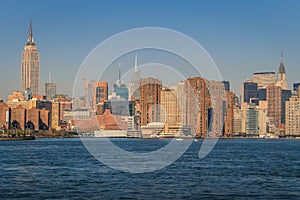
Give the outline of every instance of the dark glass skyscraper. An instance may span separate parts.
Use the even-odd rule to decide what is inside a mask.
[[[242,102],[245,102],[250,103],[250,98],[257,98],[258,94],[258,87],[257,83],[252,82],[248,81],[247,81],[243,83],[242,88]]]
[[[224,87],[225,92],[226,91],[230,91],[230,82],[228,81],[223,80],[225,81],[223,81]]]

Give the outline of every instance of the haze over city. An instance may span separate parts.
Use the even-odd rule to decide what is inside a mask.
[[[40,55],[41,85],[48,81],[48,72],[51,67],[52,81],[57,83],[59,93],[71,94],[75,75],[82,62],[92,49],[102,41],[115,34],[132,28],[153,26],[169,28],[183,33],[193,38],[206,49],[218,66],[224,80],[230,80],[232,90],[240,95],[241,83],[252,76],[253,72],[270,71],[278,72],[281,51],[283,51],[288,82],[291,89],[293,82],[299,82],[298,75],[300,71],[298,66],[300,61],[298,56],[300,39],[299,18],[300,3],[296,1],[192,1],[185,2],[169,1],[153,1],[149,2],[131,1],[91,1],[87,3],[80,1],[70,2],[52,1],[44,1],[42,5],[36,1],[3,1],[0,10],[0,24],[2,28],[1,36],[1,69],[6,72],[1,74],[0,89],[0,97],[4,99],[13,91],[21,89],[20,80],[21,56],[28,34],[29,19],[33,20],[33,33]],[[121,64],[130,68],[133,64],[133,59],[128,60]],[[140,54],[139,59],[140,64],[147,62],[147,58]]]

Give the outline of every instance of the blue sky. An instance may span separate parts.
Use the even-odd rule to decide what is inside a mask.
[[[300,1],[294,0],[234,0],[162,1],[157,0],[145,1],[136,1],[132,0],[124,1],[66,1],[50,0],[40,1],[2,0],[0,4],[0,25],[1,29],[0,42],[0,65],[2,73],[0,79],[0,97],[6,99],[7,95],[13,91],[20,89],[20,72],[21,54],[27,39],[29,19],[33,20],[34,37],[40,53],[41,71],[41,84],[48,80],[48,71],[51,67],[52,80],[58,84],[58,92],[71,94],[74,78],[81,63],[92,49],[105,39],[115,34],[132,28],[152,26],[169,28],[183,33],[193,38],[207,50],[219,68],[224,79],[230,80],[233,90],[239,94],[241,82],[251,77],[253,72],[262,71],[277,71],[279,66],[280,51],[283,50],[288,80],[290,88],[293,82],[300,82],[300,55]]]

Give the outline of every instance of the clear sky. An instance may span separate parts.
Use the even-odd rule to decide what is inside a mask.
[[[48,71],[51,67],[52,80],[58,84],[58,92],[71,94],[74,78],[81,63],[90,51],[103,40],[119,32],[138,27],[155,26],[173,29],[181,32],[195,39],[207,50],[218,66],[224,79],[230,80],[233,90],[239,94],[241,82],[251,77],[253,72],[262,71],[278,71],[280,56],[280,51],[283,51],[289,86],[294,82],[300,82],[300,55],[300,1],[296,0],[208,0],[186,1],[162,0],[140,1],[136,0],[118,1],[111,0],[105,1],[88,1],[34,0],[11,0],[7,1],[1,0],[0,5],[0,25],[1,29],[0,46],[0,65],[1,69],[0,86],[0,97],[6,99],[8,94],[15,90],[20,90],[21,54],[27,39],[30,18],[32,18],[34,37],[40,53],[41,73],[41,84],[48,80]]]

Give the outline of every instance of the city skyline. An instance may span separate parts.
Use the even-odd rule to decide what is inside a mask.
[[[230,81],[231,87],[235,93],[240,94],[240,83],[251,77],[253,72],[268,71],[277,72],[280,60],[280,51],[284,51],[285,64],[288,82],[290,89],[294,82],[298,82],[297,75],[300,69],[297,68],[299,62],[297,54],[300,49],[296,42],[300,40],[297,24],[299,4],[297,1],[274,1],[240,2],[236,1],[222,2],[208,1],[192,2],[181,7],[179,2],[165,2],[161,3],[156,1],[150,3],[128,2],[118,2],[128,8],[123,10],[112,5],[116,2],[93,2],[86,6],[78,2],[71,5],[64,3],[46,1],[41,4],[34,1],[30,3],[17,2],[2,2],[0,25],[5,28],[2,33],[1,42],[6,49],[0,56],[2,63],[1,68],[6,71],[7,76],[1,76],[0,91],[0,97],[4,99],[15,90],[20,90],[19,81],[19,67],[21,62],[20,57],[28,31],[28,22],[31,17],[35,28],[35,38],[39,47],[41,71],[41,80],[40,85],[44,85],[47,79],[49,67],[52,69],[53,82],[57,83],[58,93],[65,93],[70,94],[72,89],[74,76],[86,55],[100,42],[116,33],[132,28],[147,26],[156,26],[170,28],[184,33],[193,38],[203,46],[213,58],[219,68],[224,79]],[[131,60],[122,64],[122,66],[132,66]],[[139,58],[139,62],[143,64],[145,60],[142,54]],[[56,15],[49,11],[51,7],[56,10]],[[134,10],[135,14],[129,16],[126,14]],[[80,16],[73,13],[80,9]],[[12,10],[15,15],[7,18]],[[178,13],[185,13],[183,15],[177,16]],[[243,72],[237,70],[242,68]],[[213,11],[210,14],[207,10]],[[8,88],[6,83],[10,83]],[[69,78],[65,78],[66,74]]]

